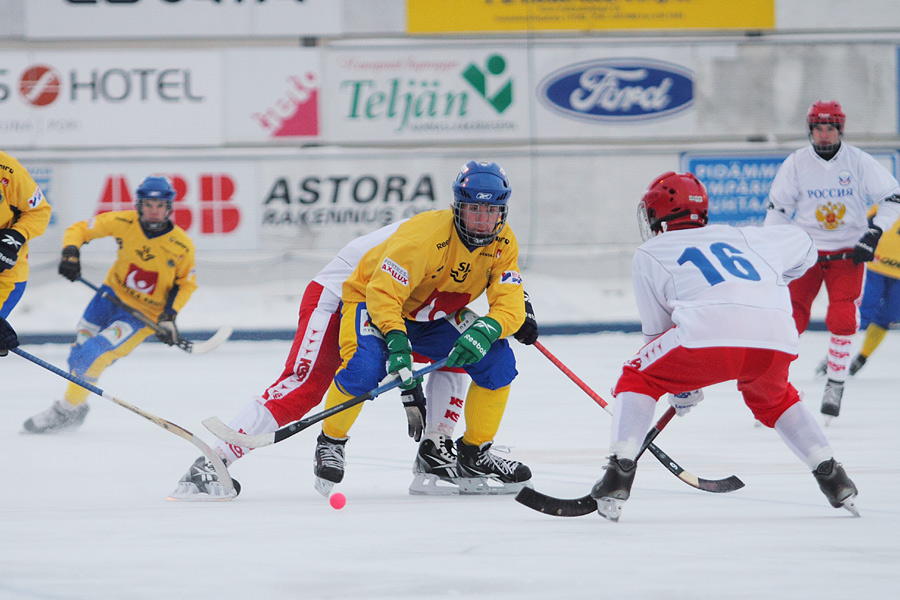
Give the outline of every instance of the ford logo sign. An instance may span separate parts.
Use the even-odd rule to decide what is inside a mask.
[[[545,77],[538,86],[537,95],[542,104],[551,110],[564,116],[591,121],[634,121],[660,118],[677,113],[690,107],[693,102],[693,84],[691,71],[676,65],[655,60],[619,58],[589,61],[565,67]]]

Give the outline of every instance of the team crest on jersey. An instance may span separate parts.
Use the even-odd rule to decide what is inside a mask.
[[[815,213],[817,221],[822,228],[826,230],[834,230],[843,224],[843,219],[846,212],[846,206],[842,203],[828,202],[818,206]]]
[[[521,275],[517,272],[513,271],[505,271],[501,274],[500,283],[503,284],[507,284],[522,285],[522,279]]]
[[[41,189],[37,188],[32,196],[28,201],[29,207],[32,209],[36,208],[44,200],[44,196]]]
[[[849,185],[852,181],[850,172],[846,170],[841,170],[838,175],[838,180],[840,185],[845,186]]]
[[[151,251],[150,247],[145,245],[140,250],[136,250],[138,257],[145,262],[153,259],[155,256]]]
[[[409,276],[408,271],[403,268],[392,260],[386,257],[382,263],[381,270],[386,272],[394,279],[405,286],[409,286]]]
[[[142,269],[133,263],[129,265],[128,272],[125,277],[125,286],[140,293],[149,295],[153,294],[156,288],[158,280],[158,273]]]

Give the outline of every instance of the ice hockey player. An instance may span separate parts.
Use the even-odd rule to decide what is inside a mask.
[[[513,352],[504,338],[518,331],[525,320],[524,293],[517,264],[518,247],[514,232],[506,222],[510,185],[506,174],[496,163],[471,161],[464,165],[452,185],[454,200],[452,208],[421,213],[401,225],[388,239],[365,254],[343,288],[340,339],[342,364],[326,396],[326,409],[373,389],[389,373],[400,376],[403,389],[413,389],[417,383],[412,375],[413,351],[435,360],[448,356],[448,367],[463,367],[472,379],[465,402],[466,431],[456,442],[460,493],[514,493],[530,482],[531,472],[526,465],[494,455],[490,450],[506,406],[511,383],[517,374]],[[349,431],[363,405],[359,405],[326,418],[316,448],[316,489],[326,495],[344,478],[344,450]],[[459,311],[486,292],[489,310],[462,332],[444,317]]]
[[[850,364],[849,375],[854,376],[866,363],[868,359],[884,339],[890,326],[894,323],[900,321],[900,219],[886,230],[880,239],[875,252],[875,259],[868,263],[860,312],[860,327],[865,333],[860,351]],[[877,206],[870,209],[870,218],[877,209]]]
[[[828,420],[839,415],[844,386],[851,359],[852,338],[859,328],[857,308],[863,291],[864,263],[873,260],[880,237],[900,216],[900,183],[869,154],[841,140],[846,117],[840,104],[834,101],[817,101],[808,109],[807,124],[811,144],[793,152],[782,164],[771,185],[765,226],[792,223],[809,233],[818,249],[818,262],[789,286],[794,318],[798,332],[803,333],[808,326],[812,304],[824,282],[828,295],[826,326],[831,334],[825,367],[827,375],[821,410]],[[870,225],[865,215],[869,198],[878,203],[878,214]]]
[[[610,455],[606,471],[592,490],[600,516],[617,522],[624,502],[629,498],[636,471],[636,460],[652,421],[657,401],[664,393],[681,416],[703,398],[702,387],[736,379],[739,392],[758,421],[776,430],[784,442],[809,468],[832,507],[844,507],[857,515],[854,499],[858,491],[840,464],[836,463],[826,437],[788,379],[789,365],[797,358],[799,335],[793,324],[788,282],[801,276],[816,260],[816,247],[808,234],[793,225],[758,227],[707,226],[708,200],[705,188],[693,174],[668,172],[653,180],[639,204],[638,217],[644,241],[633,258],[632,279],[646,345],[624,364],[622,373],[614,389],[615,405],[611,428]]]
[[[306,287],[299,309],[298,323],[292,345],[281,374],[261,395],[253,398],[228,425],[233,429],[251,435],[268,433],[302,418],[321,401],[341,363],[338,335],[340,323],[340,297],[343,284],[367,251],[385,241],[404,221],[400,221],[353,240],[340,250]],[[402,392],[401,397],[408,421],[408,435],[419,443],[413,469],[414,477],[409,489],[411,494],[438,495],[457,493],[456,454],[452,436],[461,411],[469,379],[462,368],[444,367],[427,375],[425,383]],[[202,455],[189,468],[169,497],[173,500],[203,501],[229,499],[237,495],[220,484],[212,466]],[[530,302],[526,301],[527,320],[515,335],[522,344],[532,344],[538,339],[538,329]],[[218,439],[215,450],[228,467],[247,454],[252,448],[231,445]],[[476,318],[473,312],[465,308],[445,317],[450,324],[469,323]],[[416,356],[417,362],[431,362],[424,357]]]
[[[88,304],[78,324],[76,339],[69,352],[68,365],[72,374],[95,385],[102,372],[117,360],[127,355],[155,331],[132,313],[116,305],[102,294],[113,295],[131,308],[157,323],[164,331],[155,335],[163,342],[172,346],[180,339],[174,319],[196,288],[194,246],[187,234],[170,220],[176,193],[167,177],[151,176],[144,179],[136,190],[136,210],[108,212],[97,215],[89,221],[79,221],[67,228],[64,234],[59,274],[73,282],[81,277],[80,247],[98,238],[113,237],[117,240],[117,257],[99,291]],[[88,410],[86,400],[89,390],[70,382],[63,399],[55,401],[48,409],[24,421],[25,432],[43,434],[78,428],[85,420]]]
[[[29,273],[28,258],[28,241],[43,234],[50,220],[52,210],[42,191],[26,169],[15,158],[0,150],[0,317],[7,318],[22,296],[26,287]]]

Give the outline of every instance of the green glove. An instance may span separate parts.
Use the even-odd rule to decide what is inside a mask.
[[[499,338],[502,330],[498,322],[488,317],[480,317],[461,335],[455,343],[448,357],[446,367],[458,367],[479,362],[488,352],[492,344]]]
[[[399,330],[394,330],[389,332],[385,335],[385,339],[389,353],[387,369],[389,373],[395,373],[399,375],[402,382],[400,386],[401,390],[411,390],[417,386],[423,380],[420,378],[413,378],[412,373],[413,362],[411,345],[406,334]]]

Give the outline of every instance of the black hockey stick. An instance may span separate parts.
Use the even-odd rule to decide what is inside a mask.
[[[824,255],[817,258],[818,263],[850,259],[853,257],[853,252],[843,252],[838,254],[828,255]]]
[[[733,475],[723,479],[715,480],[709,480],[697,477],[684,469],[661,449],[651,442],[654,438],[650,438],[647,448],[656,459],[672,473],[687,484],[698,489],[714,493],[728,493],[744,487],[744,483],[737,477]],[[535,342],[534,346],[609,414],[613,414],[609,404],[558,359],[553,355],[539,342]]]
[[[219,456],[201,439],[187,430],[167,420],[139,408],[110,394],[88,382],[61,369],[19,348],[14,348],[10,351],[100,396],[141,416],[168,431],[188,441],[198,448],[213,465],[219,480],[228,490],[234,490],[234,485],[225,465]]]
[[[402,381],[398,376],[370,391],[354,397],[325,410],[282,427],[273,432],[254,435],[250,435],[233,430],[217,417],[211,417],[202,421],[203,425],[218,438],[229,444],[251,448],[258,448],[274,444],[284,440],[328,417],[375,397],[400,385]],[[412,373],[412,377],[417,378],[443,367],[448,359],[444,358]]]
[[[198,354],[209,352],[228,340],[234,330],[229,326],[225,326],[216,331],[213,336],[202,342],[193,342],[181,337],[174,345],[189,353]],[[83,278],[79,277],[79,281],[85,284],[103,297],[137,318],[157,333],[168,333],[148,317],[139,311],[129,306],[116,296],[104,290]]]
[[[596,511],[598,506],[596,500],[589,494],[580,498],[572,499],[561,499],[549,496],[536,491],[532,488],[525,487],[520,490],[515,499],[519,503],[540,512],[554,516],[567,517],[583,516]],[[650,430],[646,436],[640,451],[635,459],[635,463],[676,413],[675,407],[670,407]]]

